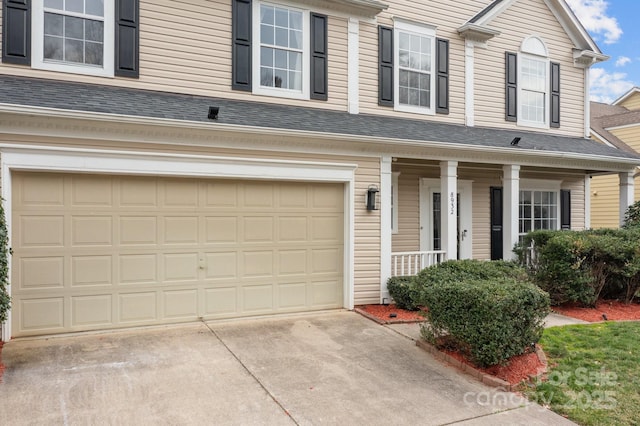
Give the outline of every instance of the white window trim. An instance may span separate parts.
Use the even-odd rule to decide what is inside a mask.
[[[550,128],[549,118],[550,112],[550,61],[548,57],[548,50],[543,40],[540,37],[532,36],[525,39],[521,46],[517,63],[517,81],[519,82],[517,86],[517,96],[518,102],[517,109],[517,125],[519,126],[546,129]],[[538,61],[545,63],[545,81],[544,85],[545,89],[544,94],[545,99],[544,104],[544,123],[522,119],[522,105],[521,101],[523,98],[522,94],[523,90],[522,83],[522,58]],[[528,44],[527,42],[532,39],[536,39],[540,44],[540,49],[535,51],[531,50],[524,50]]]
[[[77,74],[110,77],[114,77],[115,35],[115,20],[114,1],[108,0],[104,1],[104,17],[103,66],[101,67],[79,64],[56,62],[49,62],[44,60],[44,0],[33,0],[32,9],[32,41],[31,45],[32,59],[32,68],[39,69]]]
[[[259,95],[296,99],[302,99],[306,100],[310,99],[310,11],[293,5],[287,2],[272,2],[254,1],[252,4],[252,31],[254,39],[252,43],[252,74],[253,88],[252,93]],[[284,88],[266,87],[260,85],[260,50],[261,46],[260,33],[260,7],[262,4],[282,7],[302,12],[303,17],[302,64],[302,91],[297,91]]]
[[[436,110],[435,106],[436,96],[435,98],[436,82],[436,27],[430,25],[413,23],[402,20],[394,19],[394,77],[394,109],[398,111],[406,112],[429,115],[435,115]],[[401,104],[399,100],[399,36],[398,32],[407,32],[431,38],[431,52],[432,56],[431,69],[430,108]]]
[[[398,189],[398,185],[400,172],[392,172],[392,230],[392,234],[397,234],[398,232]]]

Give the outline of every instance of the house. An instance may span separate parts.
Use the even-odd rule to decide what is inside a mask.
[[[72,3],[59,0],[4,0],[2,11],[2,63],[0,67],[0,127],[1,183],[12,247],[11,279],[12,311],[2,338],[339,308],[388,300],[387,279],[445,259],[467,258],[486,259],[510,258],[517,239],[531,229],[583,229],[589,226],[589,175],[614,172],[629,189],[639,156],[589,140],[588,67],[606,59],[563,0],[479,0],[418,2],[403,0],[193,0],[185,3],[162,0],[86,0]],[[633,197],[623,190],[619,202],[628,205]]]
[[[591,137],[599,142],[626,152],[635,153],[640,152],[640,88],[634,87],[625,94],[611,104],[591,102]],[[591,180],[591,225],[595,228],[617,228],[623,221],[626,210],[626,203],[619,205],[620,195],[619,180],[617,176],[609,174],[594,174]],[[635,186],[622,189],[633,193],[631,200],[640,200],[640,186]],[[638,181],[638,169],[633,176],[634,182]]]

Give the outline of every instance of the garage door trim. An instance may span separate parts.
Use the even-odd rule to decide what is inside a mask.
[[[12,171],[52,171],[109,174],[179,176],[268,180],[287,180],[321,182],[341,182],[345,184],[344,217],[344,298],[343,303],[346,308],[352,309],[354,304],[353,275],[354,245],[353,241],[354,231],[354,188],[356,164],[227,157],[195,155],[174,155],[139,152],[88,150],[68,148],[52,149],[39,147],[29,148],[10,148],[2,148],[2,195],[5,205],[5,212],[11,239],[12,185]],[[7,342],[11,337],[11,311],[2,329],[2,339]],[[11,295],[11,283],[8,288]]]

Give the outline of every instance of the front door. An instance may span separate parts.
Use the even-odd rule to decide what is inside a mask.
[[[441,206],[440,179],[421,179],[420,192],[420,251],[442,250],[443,231],[440,218]],[[472,257],[472,181],[458,181],[457,226],[457,258],[462,259],[468,259]]]

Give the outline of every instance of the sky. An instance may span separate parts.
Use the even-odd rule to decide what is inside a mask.
[[[640,0],[566,0],[578,18],[604,54],[610,56],[609,60],[595,65],[590,69],[590,84],[591,101],[611,103],[635,86],[640,87]]]

